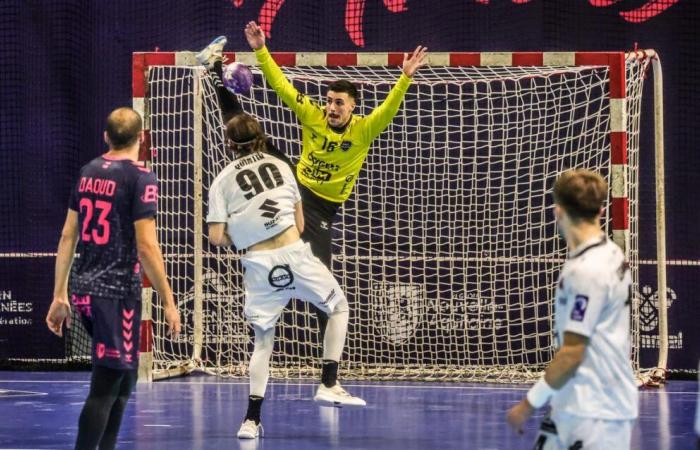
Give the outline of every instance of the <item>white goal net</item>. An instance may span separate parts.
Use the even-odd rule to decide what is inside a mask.
[[[551,209],[551,188],[557,175],[567,168],[589,168],[601,172],[612,186],[610,74],[609,66],[553,67],[429,67],[419,70],[394,121],[373,144],[352,196],[344,205],[333,228],[334,250],[333,270],[350,302],[350,326],[341,368],[343,378],[520,381],[537,376],[552,356],[553,294],[558,271],[566,256],[565,244],[558,237]],[[221,375],[245,376],[253,336],[242,314],[244,297],[238,253],[209,246],[206,237],[207,187],[230,160],[223,143],[223,128],[213,86],[202,67],[152,66],[148,72],[146,106],[154,151],[152,161],[160,182],[158,227],[168,273],[183,316],[184,332],[176,342],[167,338],[158,300],[154,300],[154,368],[155,374],[197,369]],[[319,373],[321,352],[316,320],[304,302],[292,301],[278,324],[272,366],[273,376],[306,377]],[[288,67],[283,70],[299,90],[322,102],[328,80],[349,79],[361,88],[357,113],[365,115],[382,102],[401,72],[395,67]],[[626,193],[630,203],[630,236],[627,251],[638,288],[637,183],[641,100],[646,61],[630,58],[627,63],[626,127],[629,135]],[[283,105],[254,67],[255,83],[250,95],[240,97],[244,110],[255,116],[280,149],[297,160],[300,150],[300,128],[292,112]],[[633,363],[639,369],[638,301],[633,302]],[[605,228],[611,233],[611,219],[608,213]]]

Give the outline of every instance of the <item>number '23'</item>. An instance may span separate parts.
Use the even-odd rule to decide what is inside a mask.
[[[97,200],[93,203],[91,199],[87,198],[82,198],[79,203],[80,211],[86,215],[82,224],[82,229],[81,238],[83,242],[90,242],[91,240],[98,245],[103,245],[109,243],[110,231],[110,224],[107,217],[112,207],[112,203],[101,200]],[[96,209],[98,213],[97,226],[93,227],[90,226]]]

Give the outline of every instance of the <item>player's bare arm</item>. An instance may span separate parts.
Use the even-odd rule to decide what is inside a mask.
[[[304,219],[302,202],[298,202],[295,206],[295,218],[296,226],[300,234],[303,233],[305,224]]]
[[[583,362],[589,338],[570,332],[566,332],[564,336],[564,344],[557,352],[545,371],[544,380],[550,389],[556,390],[560,389],[571,379],[582,362]],[[526,397],[508,411],[507,416],[508,423],[515,432],[522,433],[522,426],[532,415],[538,405],[532,405]]]
[[[157,238],[155,220],[151,218],[139,220],[134,222],[136,233],[137,248],[140,261],[148,278],[160,296],[164,304],[165,318],[169,329],[168,334],[175,337],[180,333],[181,326],[179,313],[175,304],[173,294],[165,273],[164,266],[164,261]]]
[[[208,237],[211,244],[217,246],[231,246],[232,242],[229,236],[226,231],[226,223],[211,223],[208,227]]]
[[[77,212],[69,209],[62,231],[58,247],[55,268],[55,279],[53,296],[53,300],[46,318],[46,322],[50,330],[59,337],[62,336],[62,326],[64,322],[69,329],[71,322],[71,308],[67,293],[68,287],[68,279],[74,256],[75,250],[79,235],[78,216]]]

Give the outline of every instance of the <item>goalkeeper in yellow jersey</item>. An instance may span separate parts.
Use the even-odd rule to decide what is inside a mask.
[[[383,103],[365,118],[353,114],[358,96],[357,88],[350,82],[342,80],[330,83],[326,96],[326,105],[322,106],[298,91],[286,78],[266,48],[264,33],[256,23],[250,22],[245,29],[246,39],[255,52],[260,68],[269,84],[284,103],[292,109],[302,126],[302,154],[297,166],[297,178],[301,185],[306,188],[313,197],[303,199],[319,205],[318,228],[327,232],[318,231],[319,240],[311,240],[312,246],[316,245],[316,254],[330,266],[330,229],[333,217],[338,208],[350,195],[372,142],[390,123],[396,114],[411,82],[411,77],[424,62],[427,50],[419,46],[410,57],[405,55],[402,74]]]

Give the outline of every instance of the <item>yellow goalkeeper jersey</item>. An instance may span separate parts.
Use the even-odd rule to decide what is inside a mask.
[[[334,202],[341,203],[348,199],[351,193],[368,152],[371,142],[389,125],[396,113],[411,82],[410,78],[403,73],[383,103],[364,118],[353,114],[347,127],[340,133],[336,132],[327,124],[325,110],[318,102],[299,92],[286,78],[265,46],[256,51],[257,60],[268,83],[286,105],[292,109],[301,124],[302,130],[302,153],[297,168],[297,179],[321,198]]]

